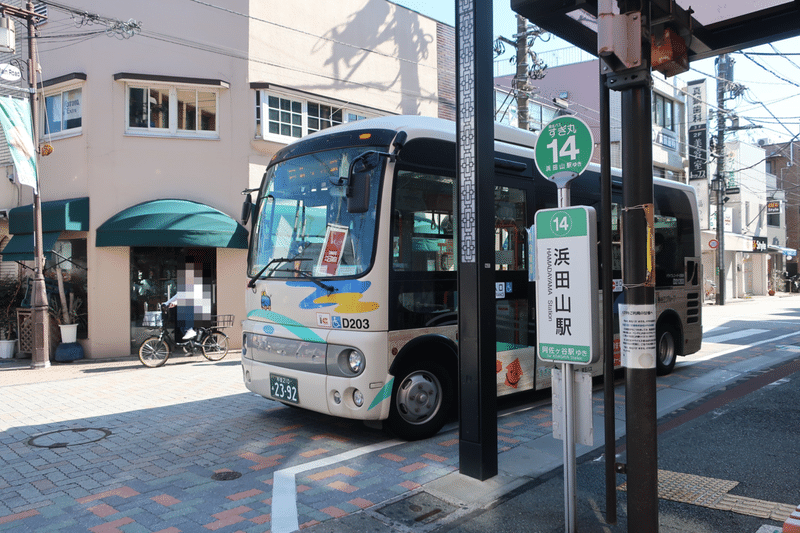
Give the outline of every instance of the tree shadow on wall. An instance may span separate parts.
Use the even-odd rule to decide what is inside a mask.
[[[421,64],[429,57],[431,43],[435,40],[435,35],[426,34],[419,23],[421,16],[383,0],[369,0],[362,9],[349,17],[346,23],[338,25],[327,31],[311,51],[315,54],[329,45],[331,53],[323,65],[331,67],[334,86],[349,86],[353,83],[384,92],[395,92],[400,94],[399,112],[403,114],[420,114],[420,100],[436,100],[435,86],[424,94],[420,74],[425,69],[431,69],[435,77],[437,68]],[[375,64],[370,61],[376,54],[384,60],[394,59],[397,63],[393,79],[383,81],[376,77],[359,75],[362,69],[370,69]]]

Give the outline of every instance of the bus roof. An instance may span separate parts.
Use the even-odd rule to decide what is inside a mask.
[[[364,129],[381,129],[398,132],[405,131],[409,139],[423,137],[451,141],[456,141],[456,123],[449,120],[432,117],[413,115],[390,115],[346,123],[322,130],[306,136],[294,142],[309,140],[338,132],[356,131]],[[495,123],[495,147],[496,151],[515,153],[522,156],[534,157],[533,151],[538,138],[538,134],[502,124]],[[654,182],[683,189],[690,194],[696,194],[696,190],[692,187],[681,182],[659,178],[654,178]],[[612,176],[618,181],[621,177],[621,169],[612,167]],[[601,167],[596,163],[590,163],[588,168],[598,173]]]

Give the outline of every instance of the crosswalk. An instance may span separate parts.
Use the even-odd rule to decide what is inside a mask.
[[[727,328],[719,327],[714,329],[716,335],[708,335],[704,334],[703,339],[703,343],[724,343],[756,335],[770,331],[766,329],[750,329],[738,330],[720,334],[718,330],[729,329],[731,328]]]
[[[769,329],[750,328],[738,329],[731,327],[723,326],[704,333],[701,350],[697,353],[686,356],[678,360],[677,366],[686,366],[709,360],[726,354],[772,342],[776,343],[776,348],[780,345],[778,341],[797,336],[797,331],[775,336],[780,331]],[[716,344],[726,344],[730,347],[725,348],[718,346],[712,346]]]

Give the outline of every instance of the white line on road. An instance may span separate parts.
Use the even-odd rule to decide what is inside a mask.
[[[289,533],[299,530],[296,494],[297,496],[295,478],[297,474],[327,466],[405,443],[395,439],[348,451],[341,454],[294,466],[274,472],[273,477],[272,502],[271,531],[275,533]]]
[[[736,346],[722,351],[709,354],[697,358],[693,358],[685,362],[676,364],[676,366],[688,366],[734,352],[747,349],[770,342],[774,342],[800,334],[800,332],[793,332],[777,337],[768,339],[742,346]]]
[[[729,333],[703,338],[703,342],[716,343],[721,343],[766,332],[771,330],[757,329],[746,329],[744,330],[736,331]]]

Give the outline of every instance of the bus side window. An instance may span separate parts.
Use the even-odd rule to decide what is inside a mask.
[[[453,244],[453,179],[439,176],[406,171],[400,171],[396,179],[395,200],[392,220],[393,236],[392,264],[395,271],[436,272],[455,270],[455,264]]]
[[[392,270],[393,290],[397,292],[396,326],[400,328],[428,327],[454,323],[457,300],[455,281],[454,228],[453,210],[454,192],[454,178],[402,170],[396,173],[392,219]]]
[[[690,203],[682,191],[665,187],[654,186],[655,215],[656,281],[656,286],[670,287],[675,286],[683,286],[687,283],[685,258],[695,257],[693,234],[691,226],[692,216]]]

